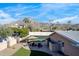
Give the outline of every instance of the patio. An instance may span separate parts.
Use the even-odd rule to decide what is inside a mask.
[[[63,56],[57,52],[53,52],[49,50],[46,44],[45,43],[47,42],[41,42],[42,46],[43,47],[39,47],[36,45],[37,46],[32,46],[27,43],[25,43],[24,42],[23,47],[27,49],[29,48],[30,50],[41,51],[49,54],[53,56]],[[37,43],[37,42],[36,41],[36,43]]]

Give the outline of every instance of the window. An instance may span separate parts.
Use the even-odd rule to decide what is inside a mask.
[[[64,47],[64,42],[62,42],[62,47]]]
[[[58,41],[61,47],[64,47],[64,42],[60,41]]]

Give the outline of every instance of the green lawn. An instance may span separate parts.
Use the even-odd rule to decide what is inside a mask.
[[[44,52],[31,50],[31,52],[30,56],[51,56],[49,54]]]
[[[29,51],[31,50],[27,50],[23,48],[20,48],[17,52],[12,55],[15,56],[29,56],[31,52]]]
[[[51,56],[49,54],[39,51],[30,50],[32,51],[28,50],[24,49],[25,48],[21,48],[14,54],[12,55],[15,56]]]

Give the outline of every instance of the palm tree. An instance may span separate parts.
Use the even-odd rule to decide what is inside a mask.
[[[71,24],[71,23],[70,19],[67,23],[67,24]]]
[[[31,23],[30,19],[29,18],[25,18],[22,20],[26,23]]]
[[[23,20],[26,24],[30,31],[32,31],[32,24],[31,26],[32,21],[28,18],[24,18],[24,20]]]
[[[68,29],[66,30],[72,30],[71,26],[71,22],[70,19],[67,23],[68,25]]]
[[[52,29],[52,24],[53,20],[49,20],[49,24],[50,30],[51,32],[52,30],[51,27]]]

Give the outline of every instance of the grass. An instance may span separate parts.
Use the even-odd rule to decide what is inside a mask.
[[[20,48],[18,51],[13,54],[13,56],[29,56],[31,52],[29,51],[31,50],[27,50],[23,48]]]
[[[27,50],[23,48],[20,48],[17,52],[12,55],[15,56],[50,56],[50,55],[44,52],[31,50]]]
[[[32,51],[30,55],[31,56],[51,56],[49,54],[44,52],[38,51],[30,50]]]

